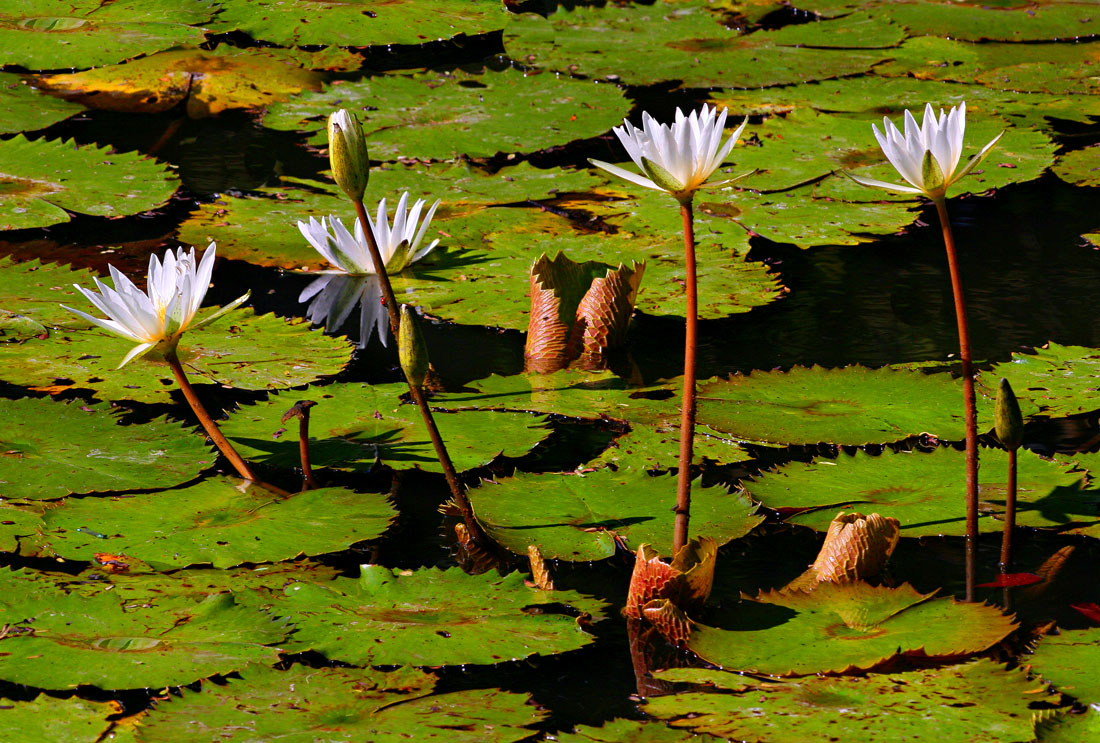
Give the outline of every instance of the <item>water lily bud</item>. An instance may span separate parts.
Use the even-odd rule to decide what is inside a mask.
[[[398,347],[400,364],[410,383],[415,386],[422,386],[427,376],[429,364],[428,351],[420,327],[418,315],[409,305],[401,305]]]
[[[1001,378],[996,400],[995,419],[995,431],[998,438],[1006,449],[1011,450],[1017,449],[1021,446],[1023,438],[1023,421],[1021,411],[1016,397],[1007,379]]]
[[[343,108],[330,115],[328,122],[328,135],[330,164],[334,179],[343,191],[351,198],[357,201],[362,201],[369,178],[369,160],[365,138],[360,124],[354,115]]]

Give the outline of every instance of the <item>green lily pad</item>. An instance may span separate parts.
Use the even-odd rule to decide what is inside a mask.
[[[307,90],[320,91],[323,81],[321,74],[303,68],[298,61],[300,55],[292,51],[273,49],[241,49],[223,46],[214,50],[190,49],[170,50],[120,65],[103,67],[76,73],[39,76],[37,83],[63,97],[95,108],[119,111],[152,113],[166,111],[186,100],[187,114],[193,118],[216,115],[222,111],[238,108],[260,108]]]
[[[4,731],[6,743],[84,743],[101,740],[112,724],[106,718],[121,711],[118,703],[99,703],[78,698],[60,699],[41,694],[31,701],[14,702],[6,700],[0,707],[0,730]]]
[[[1015,622],[997,607],[973,603],[962,603],[949,598],[931,599],[906,584],[898,588],[873,587],[865,583],[821,583],[811,592],[773,592],[760,595],[754,602],[741,602],[727,615],[721,615],[722,628],[695,624],[687,646],[706,661],[727,670],[781,676],[833,673],[872,668],[904,652],[931,656],[955,656],[983,651],[1003,639],[1015,629]]]
[[[615,719],[605,723],[599,727],[584,725],[575,726],[572,733],[557,733],[554,738],[561,743],[706,743],[710,736],[699,737],[688,731],[673,729],[659,722],[619,719]]]
[[[791,463],[746,484],[748,494],[773,509],[813,509],[790,517],[788,521],[824,531],[840,509],[851,509],[864,513],[876,512],[900,520],[902,536],[965,535],[965,452],[941,446],[931,453],[903,452],[873,456],[860,452],[833,460],[819,459],[809,463]],[[1067,466],[1023,452],[1018,459],[1017,525],[1028,526],[1060,526],[1079,521],[1097,524],[1100,493],[1080,489],[1081,473],[1072,473]],[[980,530],[1001,532],[1003,523],[991,517],[1003,514],[1007,473],[1007,455],[1002,449],[980,449]]]
[[[307,320],[285,321],[273,315],[258,315],[247,309],[237,310],[216,323],[185,334],[179,348],[181,360],[195,386],[205,382],[243,389],[272,389],[302,385],[339,372],[349,361],[354,347],[346,341],[325,336],[319,331],[310,331]],[[75,389],[92,389],[101,400],[129,399],[144,402],[169,402],[176,385],[168,364],[152,360],[131,364],[119,371],[116,367],[133,345],[130,341],[94,328],[56,331],[48,340],[31,340],[21,344],[6,344],[3,349],[5,363],[0,375],[4,381],[53,392]]]
[[[321,388],[272,397],[267,401],[238,410],[221,429],[245,458],[267,465],[291,468],[299,463],[297,427],[289,435],[280,420],[282,414],[300,399],[313,399],[319,403],[310,413],[311,463],[315,466],[347,470],[368,469],[380,461],[399,469],[414,467],[440,473],[441,469],[417,408],[410,404],[402,405],[399,398],[409,390],[405,384],[372,385],[360,384],[333,384]],[[550,434],[543,418],[521,413],[463,411],[435,413],[434,417],[456,470],[463,471],[486,465],[499,455],[521,457]]]
[[[1100,33],[1100,18],[1088,3],[1049,3],[1011,8],[988,7],[976,4],[930,2],[887,3],[876,9],[876,15],[905,27],[913,35],[931,34],[969,41],[1023,41],[1068,40]]]
[[[944,374],[930,374],[899,368],[870,369],[858,366],[830,369],[795,367],[787,372],[754,372],[747,376],[736,374],[726,380],[711,380],[700,385],[698,392],[698,421],[744,440],[783,444],[810,444],[826,442],[844,445],[893,442],[926,432],[948,440],[961,440],[964,436],[962,382]],[[990,400],[982,400],[987,410]]]
[[[595,561],[614,556],[620,542],[633,552],[642,542],[670,556],[676,486],[675,475],[655,476],[645,470],[625,468],[617,471],[605,468],[593,472],[561,474],[522,474],[485,483],[467,492],[478,520],[493,539],[516,554],[526,554],[529,545],[537,545],[545,558],[573,561]],[[743,536],[764,520],[750,500],[728,492],[723,486],[703,488],[697,478],[692,484],[692,534],[714,538],[721,545]]]
[[[495,0],[434,0],[429,7],[412,0],[391,0],[381,5],[371,3],[298,0],[221,0],[219,12],[210,28],[217,34],[240,30],[256,39],[288,46],[322,45],[363,46],[401,44],[417,44],[464,35],[482,34],[502,28],[507,18],[505,8]]]
[[[1051,342],[1032,353],[1013,353],[1012,361],[998,364],[990,371],[990,378],[1007,378],[1019,398],[1030,400],[1039,406],[1042,413],[1055,417],[1071,415],[1100,409],[1100,382],[1095,381],[1100,372],[1100,350],[1076,346],[1065,346]]]
[[[32,537],[42,526],[41,517],[42,513],[41,506],[26,504],[15,505],[0,501],[0,552],[16,552],[20,550],[21,539]]]
[[[0,141],[0,230],[41,227],[69,221],[68,211],[99,216],[115,217],[151,210],[166,203],[178,187],[178,180],[162,164],[134,153],[111,153],[109,148],[81,147],[70,141],[38,139],[33,141],[19,135],[12,139]]]
[[[151,743],[170,740],[179,743],[206,743],[213,739],[239,743],[276,740],[282,743],[347,742],[396,743],[410,739],[462,743],[508,743],[531,736],[531,728],[546,715],[528,702],[526,695],[489,688],[433,695],[434,676],[412,669],[383,670],[346,668],[307,668],[298,664],[283,672],[252,664],[241,671],[242,680],[233,680],[225,685],[205,684],[201,693],[187,692],[180,698],[162,702],[143,719],[137,733],[137,743]]]
[[[0,658],[0,679],[47,689],[92,685],[104,689],[129,689],[183,685],[217,673],[225,674],[255,661],[273,663],[279,655],[275,646],[290,632],[285,621],[237,605],[231,593],[212,595],[202,600],[162,598],[155,606],[123,606],[109,592],[90,596],[69,595],[56,589],[43,590],[42,582],[31,580],[27,575],[0,571],[0,609],[14,631],[4,639],[4,653]]]
[[[1009,670],[985,658],[970,664],[915,671],[875,674],[864,677],[814,678],[779,684],[758,684],[744,693],[685,693],[649,699],[644,711],[675,726],[740,740],[766,740],[770,743],[831,743],[838,740],[857,740],[867,743],[887,743],[900,740],[935,740],[944,743],[1014,743],[1034,738],[1031,703],[1052,701],[1022,670]],[[712,678],[716,672],[700,672]]]
[[[327,143],[326,120],[335,108],[346,108],[360,115],[372,158],[391,161],[399,157],[444,160],[462,156],[487,158],[497,153],[531,152],[606,133],[630,112],[630,104],[619,87],[550,74],[532,74],[509,68],[499,72],[487,71],[480,73],[427,71],[410,75],[389,74],[332,86],[323,92],[303,95],[269,108],[262,122],[268,128],[311,131],[311,142],[322,146]]]
[[[776,30],[754,33],[750,38],[767,40],[778,45],[791,46],[803,46],[819,48],[870,49],[894,46],[904,40],[908,35],[903,27],[894,23],[884,14],[877,10],[874,14],[863,12],[847,14],[840,20],[821,17],[810,22],[792,24]]]
[[[1079,741],[1094,740],[1100,735],[1100,711],[1094,706],[1090,706],[1084,714],[1067,711],[1061,714],[1053,713],[1046,713],[1037,719],[1035,727],[1038,743],[1079,743]]]
[[[1057,163],[1052,171],[1062,180],[1075,186],[1100,186],[1100,146],[1096,145],[1073,151],[1060,156]]]
[[[667,469],[678,466],[680,438],[678,426],[671,422],[654,424],[632,423],[630,431],[620,436],[597,458],[589,462],[587,466],[601,466],[611,463],[617,467],[653,469]],[[693,463],[701,463],[705,459],[718,463],[728,464],[751,460],[752,455],[732,441],[704,426],[696,426],[693,448]]]
[[[244,488],[241,481],[219,476],[187,488],[129,497],[72,499],[44,515],[43,540],[46,553],[76,560],[90,560],[94,552],[120,553],[162,570],[209,562],[218,569],[240,564],[284,560],[303,553],[313,555],[342,550],[356,542],[375,538],[381,535],[397,514],[384,495],[356,493],[339,487],[305,491],[283,499],[259,487]]]
[[[82,68],[106,64],[184,44],[198,45],[205,41],[203,29],[194,27],[208,20],[217,7],[201,0],[126,0],[104,4],[98,0],[70,0],[62,4],[52,0],[12,0],[0,8],[0,48],[5,49],[5,63],[36,69]]]
[[[1100,662],[1100,627],[1085,630],[1072,630],[1060,629],[1057,635],[1049,635],[1042,638],[1029,660],[1033,670],[1060,691],[1073,696],[1085,703],[1100,703],[1100,681],[1096,670]]]
[[[566,605],[582,612],[600,613],[603,603],[572,591],[543,591],[527,587],[521,573],[468,575],[456,567],[449,570],[424,569],[416,572],[398,571],[375,565],[363,565],[358,579],[339,579],[325,585],[295,583],[286,588],[286,598],[275,610],[292,614],[298,630],[287,648],[322,652],[327,658],[363,665],[409,665],[426,666],[499,663],[540,654],[555,654],[582,647],[593,640],[570,614],[540,611],[545,604]]]
[[[6,113],[0,125],[0,133],[28,132],[46,128],[83,110],[82,106],[44,94],[25,82],[21,76],[10,73],[0,73],[0,99]]]
[[[44,399],[0,400],[0,492],[5,498],[34,500],[60,498],[75,492],[83,493],[167,487],[192,479],[213,462],[214,456],[201,438],[185,428],[162,419],[141,425],[119,426],[117,412],[104,405],[87,406]]]
[[[852,75],[864,72],[886,56],[880,53],[821,48],[833,44],[853,43],[843,21],[823,23],[808,33],[814,35],[814,48],[784,44],[786,35],[797,45],[799,32],[780,32],[772,39],[766,34],[743,35],[722,25],[720,16],[709,14],[703,6],[661,2],[650,5],[577,6],[567,11],[561,8],[547,18],[530,13],[513,16],[504,31],[504,45],[509,56],[526,64],[588,76],[620,80],[635,85],[678,79],[684,87],[701,88],[728,85],[732,79],[745,88],[773,86]],[[623,60],[645,60],[645,64],[626,64]]]

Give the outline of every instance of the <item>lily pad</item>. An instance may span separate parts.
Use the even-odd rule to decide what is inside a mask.
[[[1056,175],[1065,182],[1078,186],[1100,186],[1100,146],[1095,145],[1090,147],[1072,151],[1060,156],[1053,170]]]
[[[334,108],[346,108],[360,114],[372,158],[390,161],[399,157],[444,160],[459,157],[489,157],[497,153],[531,152],[603,134],[630,112],[630,104],[618,87],[549,74],[531,74],[509,67],[501,72],[485,71],[479,74],[429,71],[407,75],[386,75],[369,78],[359,83],[342,83],[319,93],[302,95],[290,101],[270,107],[262,122],[273,129],[307,130],[314,133],[310,141],[321,146],[328,142],[325,121]]]
[[[408,391],[405,384],[372,385],[358,384],[335,384],[313,390],[273,396],[267,401],[238,410],[221,429],[245,458],[267,465],[291,468],[299,463],[298,437],[279,422],[282,414],[300,399],[313,399],[319,403],[310,414],[311,459],[313,466],[350,470],[371,469],[379,460],[395,468],[418,468],[439,473],[441,469],[417,408],[401,404],[400,396]],[[521,413],[463,411],[435,413],[434,417],[456,470],[462,471],[485,465],[500,455],[519,458],[550,434],[544,419]]]
[[[20,550],[21,539],[34,536],[41,527],[41,506],[25,504],[14,505],[6,502],[0,502],[0,552],[16,552]]]
[[[678,466],[680,437],[679,427],[671,422],[654,424],[632,423],[630,431],[616,438],[600,456],[588,463],[588,467],[612,464],[618,467],[629,467],[649,469],[667,469]],[[752,460],[752,455],[732,441],[704,426],[697,425],[693,442],[693,463],[701,463],[705,459],[724,464]]]
[[[1061,714],[1053,713],[1043,714],[1036,722],[1035,728],[1039,743],[1076,743],[1080,741],[1096,739],[1100,734],[1100,710],[1094,706],[1090,706],[1084,714],[1067,711]]]
[[[644,470],[623,468],[618,471],[605,468],[593,472],[560,474],[521,474],[484,483],[468,493],[479,522],[493,539],[512,552],[525,555],[529,545],[537,545],[545,558],[573,561],[593,561],[612,557],[619,549],[618,542],[631,552],[644,542],[663,554],[670,555],[676,485],[675,475],[654,475]],[[714,538],[720,545],[743,536],[764,520],[750,500],[730,493],[722,486],[703,488],[697,478],[692,484],[692,534]]]
[[[106,717],[121,712],[121,706],[116,702],[100,703],[77,698],[61,699],[41,694],[31,701],[14,702],[6,700],[0,708],[0,730],[4,731],[6,743],[84,743],[101,740],[103,736],[113,724]]]
[[[698,393],[698,421],[744,440],[783,444],[809,444],[828,442],[843,445],[892,442],[923,433],[932,433],[943,439],[959,440],[964,437],[961,382],[945,374],[929,374],[897,368],[870,369],[858,366],[830,369],[794,367],[788,372],[754,372],[747,376],[737,374],[726,380],[711,380],[700,385]]]
[[[1043,3],[1035,6],[1009,7],[993,7],[964,3],[920,2],[883,4],[875,14],[903,26],[913,35],[932,34],[969,41],[1020,41],[1069,40],[1100,33],[1100,19],[1088,3]]]
[[[118,426],[118,415],[106,405],[87,406],[44,399],[25,398],[16,400],[0,400],[0,491],[8,499],[45,499],[60,498],[75,492],[83,493],[166,487],[192,479],[213,462],[214,457],[201,438],[185,428],[162,419],[141,425]]]
[[[526,695],[491,689],[464,690],[445,694],[432,694],[435,677],[412,668],[387,671],[347,668],[307,668],[298,664],[283,672],[252,664],[241,671],[242,680],[233,680],[225,685],[205,684],[201,693],[185,692],[182,698],[162,702],[143,719],[137,734],[138,743],[170,740],[179,743],[206,743],[213,739],[239,743],[277,740],[281,743],[347,742],[397,743],[408,740],[415,730],[415,740],[463,743],[506,743],[530,737],[531,728],[546,715],[528,702]]]
[[[153,113],[166,111],[186,100],[187,114],[194,119],[210,116],[235,108],[260,108],[307,90],[319,91],[323,83],[323,76],[300,66],[296,52],[274,49],[240,49],[223,46],[211,51],[196,49],[169,50],[121,65],[103,67],[76,73],[39,76],[36,83],[64,98],[95,108],[127,112]]]
[[[6,114],[0,124],[0,133],[30,132],[48,127],[69,117],[83,110],[83,106],[55,98],[40,92],[25,81],[21,76],[10,73],[0,73],[0,98]]]
[[[20,134],[12,139],[0,141],[0,230],[40,227],[69,221],[69,212],[111,217],[133,214],[153,209],[166,203],[178,186],[178,181],[162,164],[134,153],[112,153],[108,147],[78,146],[72,141],[38,139],[33,141]]]
[[[68,266],[34,260],[16,263],[9,256],[0,257],[0,310],[13,315],[23,317],[50,328],[60,325],[72,328],[91,328],[91,324],[65,309],[61,305],[78,306],[84,299],[72,284],[91,286],[96,273],[86,270],[75,270]]]
[[[43,589],[42,583],[8,571],[0,572],[0,609],[13,630],[4,640],[4,654],[0,658],[0,679],[41,688],[70,688],[88,684],[103,689],[129,689],[183,685],[217,673],[226,674],[253,661],[274,663],[279,653],[275,647],[290,631],[285,621],[237,605],[231,593],[212,595],[199,602],[188,599],[164,598],[154,606],[123,606],[109,592],[90,596],[69,595],[56,589]]]
[[[219,476],[187,488],[127,497],[72,499],[46,513],[42,539],[47,553],[75,560],[90,560],[95,552],[122,554],[163,570],[207,562],[220,569],[240,564],[285,560],[304,553],[313,555],[342,550],[356,542],[375,538],[381,535],[397,514],[384,495],[356,493],[342,488],[308,490],[283,499],[259,487],[247,487],[240,481]]]
[[[659,722],[621,719],[614,719],[598,727],[583,725],[574,726],[572,733],[560,733],[555,735],[555,739],[561,743],[706,743],[710,736],[699,737],[688,731],[673,729]]]
[[[851,509],[865,513],[874,512],[900,520],[902,536],[965,535],[965,503],[964,494],[965,452],[941,446],[931,453],[901,452],[874,456],[861,452],[834,460],[818,459],[810,463],[791,463],[746,484],[748,494],[773,509],[811,509],[790,517],[787,521],[824,531],[839,509]],[[1018,458],[1017,524],[1024,526],[1060,526],[1079,521],[1097,524],[1100,493],[1080,489],[1081,473],[1071,473],[1068,467],[1024,452]],[[1002,531],[1003,523],[991,517],[1003,514],[1007,473],[1007,455],[1003,450],[982,448],[978,456],[981,464],[979,530]]]
[[[721,16],[708,13],[703,5],[659,2],[651,5],[574,6],[568,11],[561,7],[547,18],[530,13],[512,16],[505,30],[504,43],[509,56],[526,64],[588,76],[620,80],[635,85],[678,79],[684,87],[700,88],[730,85],[731,79],[744,88],[764,87],[840,77],[865,72],[885,57],[881,53],[819,48],[840,42],[851,33],[841,21],[816,24],[815,47],[786,45],[782,31],[774,39],[765,34],[743,35],[722,25]],[[623,60],[644,60],[645,64],[629,64]],[[791,44],[801,43],[796,37]]]
[[[5,49],[5,63],[36,69],[81,68],[113,63],[132,57],[186,44],[198,45],[205,41],[204,30],[195,26],[210,19],[217,6],[201,0],[125,0],[105,4],[97,0],[69,0],[61,5],[53,0],[11,0],[0,9],[0,48]]]
[[[701,658],[726,670],[781,676],[835,673],[874,667],[904,652],[931,656],[956,656],[983,651],[1013,632],[1016,623],[996,607],[922,595],[907,584],[897,588],[874,587],[864,583],[821,583],[811,591],[773,592],[762,594],[753,602],[741,602],[727,615],[721,615],[721,629],[697,624],[693,629],[687,646]]]
[[[1060,691],[1073,696],[1085,703],[1100,703],[1100,680],[1096,671],[1100,663],[1100,627],[1085,630],[1074,630],[1060,629],[1057,635],[1049,635],[1042,638],[1029,660],[1033,671],[1055,686]]]
[[[805,679],[781,684],[758,684],[744,693],[686,693],[650,699],[644,709],[650,714],[669,721],[673,726],[740,740],[766,740],[770,743],[829,743],[839,740],[857,740],[868,743],[887,743],[900,740],[935,740],[944,743],[1014,743],[1034,738],[1031,702],[1051,700],[1020,670],[1010,670],[983,658],[972,663],[944,668],[854,677]],[[716,672],[699,672],[713,678]]]
[[[998,364],[991,370],[991,378],[1007,378],[1019,398],[1030,400],[1039,406],[1042,413],[1055,417],[1077,414],[1100,409],[1100,353],[1100,349],[1061,345],[1051,342],[1031,353],[1013,353],[1012,361]]]
[[[221,321],[185,334],[179,348],[181,360],[195,386],[204,382],[243,389],[273,389],[307,384],[323,376],[336,375],[350,359],[354,347],[346,341],[325,336],[319,331],[310,331],[308,322],[300,320],[285,321],[273,315],[258,315],[250,310],[236,310]],[[3,349],[5,363],[0,376],[4,381],[54,392],[77,388],[93,390],[100,399],[169,402],[176,385],[168,364],[152,360],[117,369],[118,363],[132,347],[132,342],[94,328],[57,331],[47,340],[31,340],[21,344],[6,344]]]
[[[551,610],[547,605],[573,606],[576,611],[595,613],[602,611],[603,603],[572,591],[543,591],[527,587],[520,573],[468,575],[456,568],[448,570],[424,569],[416,572],[398,571],[375,565],[363,565],[358,579],[339,579],[325,585],[295,583],[286,588],[286,599],[276,609],[292,614],[299,629],[288,647],[297,650],[313,649],[332,659],[363,665],[407,665],[426,666],[499,663],[540,654],[556,654],[584,646],[593,640],[570,614]]]
[[[297,0],[220,0],[220,11],[210,29],[217,33],[243,31],[256,39],[288,46],[323,45],[362,46],[401,44],[417,44],[464,35],[482,34],[502,28],[508,16],[504,8],[497,0],[433,0],[429,7],[413,0],[391,0],[381,5],[360,1],[348,2]]]

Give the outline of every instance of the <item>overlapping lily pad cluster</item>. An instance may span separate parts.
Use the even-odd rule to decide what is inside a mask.
[[[930,544],[954,560],[963,526],[960,384],[940,355],[908,352],[886,367],[797,365],[767,313],[784,302],[816,301],[811,286],[784,286],[782,256],[806,250],[829,275],[832,251],[923,229],[917,198],[861,188],[841,173],[895,182],[870,127],[909,108],[967,106],[967,158],[1003,130],[997,149],[948,194],[995,212],[1005,188],[1046,178],[1087,193],[1096,187],[1100,15],[1092,3],[1008,0],[994,4],[869,0],[577,2],[450,0],[345,3],[257,0],[23,0],[0,7],[0,100],[0,459],[0,664],[0,738],[12,742],[268,740],[291,729],[336,740],[613,741],[746,740],[1083,740],[1100,722],[1068,703],[1098,704],[1094,587],[1081,594],[1082,618],[1056,635],[1034,638],[1029,615],[1058,595],[1059,576],[1100,537],[1100,495],[1089,472],[1097,455],[1019,455],[1019,524],[1084,539],[1028,566],[1040,580],[1016,593],[1023,623],[994,605],[956,603],[920,565]],[[641,120],[642,103],[658,120],[708,104],[749,125],[714,181],[757,170],[753,176],[695,196],[702,319],[735,331],[724,343],[767,337],[775,361],[734,367],[702,362],[691,530],[719,548],[711,604],[677,620],[675,641],[720,670],[667,669],[646,680],[674,693],[641,706],[645,718],[573,727],[554,702],[587,687],[595,662],[629,655],[607,607],[621,604],[636,549],[669,555],[679,413],[666,364],[627,356],[611,370],[520,374],[532,263],[563,251],[579,265],[623,267],[651,328],[684,315],[679,219],[663,194],[646,192],[586,164],[589,158],[626,164],[612,127]],[[462,358],[451,377],[432,378],[432,407],[480,524],[499,549],[499,569],[474,576],[456,567],[434,511],[446,499],[430,442],[397,377],[377,293],[363,264],[329,265],[361,242],[323,155],[329,113],[340,107],[362,118],[372,161],[367,201],[442,203],[402,247],[393,282],[400,298],[440,321],[427,336],[433,356]],[[322,488],[284,496],[226,475],[177,393],[168,366],[145,358],[115,370],[135,345],[60,307],[91,310],[80,293],[115,263],[128,271],[171,248],[216,242],[221,259],[201,318],[251,288],[255,305],[183,334],[177,353],[237,450],[271,482],[296,485],[300,443],[280,419],[297,401],[312,399],[310,455]],[[1030,424],[1096,412],[1100,350],[1054,343],[1032,351],[1006,345],[979,373],[978,428],[992,430],[995,382],[1009,378]],[[181,162],[179,131],[201,132],[208,120],[255,123],[295,154],[259,178],[247,166]],[[859,512],[892,526],[893,568],[876,577],[807,567],[837,514]],[[981,459],[981,529],[997,533],[1004,508],[1004,455],[987,436]],[[556,590],[534,588],[515,567],[533,545],[555,574]],[[515,662],[508,683],[444,669]],[[505,338],[510,355],[480,353],[485,337]],[[603,572],[566,565],[602,561]],[[627,693],[607,704],[621,716]]]

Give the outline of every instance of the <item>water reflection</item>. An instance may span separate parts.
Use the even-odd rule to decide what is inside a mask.
[[[377,335],[383,346],[388,345],[389,333],[387,313],[383,304],[380,280],[377,275],[352,275],[341,273],[320,275],[299,294],[299,303],[309,302],[305,315],[313,325],[323,325],[329,334],[336,334],[349,318],[357,305],[360,309],[358,319],[348,334],[360,349],[366,348],[373,334]]]

